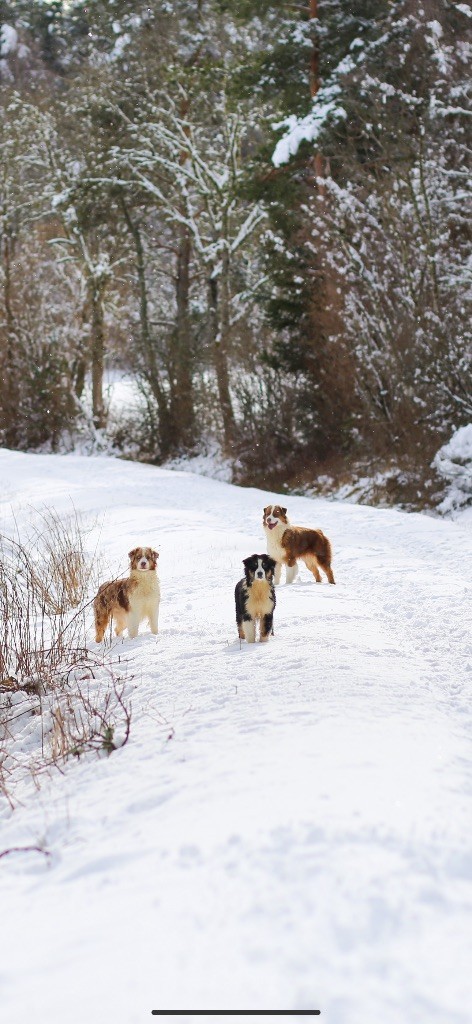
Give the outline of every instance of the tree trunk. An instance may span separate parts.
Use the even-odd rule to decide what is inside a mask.
[[[3,291],[3,301],[5,314],[4,339],[2,346],[2,373],[0,393],[2,397],[0,426],[4,434],[4,441],[7,445],[16,443],[16,415],[18,396],[18,384],[15,369],[15,340],[14,320],[12,304],[11,264],[14,244],[12,235],[7,229],[1,239],[1,253],[4,280]]]
[[[310,91],[312,98],[317,94],[319,87],[319,37],[313,41],[310,59]],[[313,20],[318,18],[318,0],[309,0],[309,20]]]
[[[209,314],[214,366],[216,374],[220,406],[223,422],[224,445],[226,453],[230,453],[235,438],[235,421],[231,398],[227,353],[229,326],[229,298],[227,289],[229,284],[225,268],[223,268],[220,284],[220,296],[218,296],[218,279],[213,277],[209,278]]]
[[[92,395],[92,416],[94,425],[97,430],[103,429],[106,425],[106,412],[104,404],[103,388],[105,342],[103,306],[103,286],[93,279],[90,284],[91,330]]]
[[[159,432],[158,443],[161,455],[166,458],[172,451],[175,445],[175,431],[172,421],[167,397],[162,382],[156,358],[156,351],[151,334],[148,312],[148,303],[144,253],[141,235],[138,224],[133,220],[123,198],[122,206],[126,223],[133,240],[136,254],[136,270],[138,282],[141,338],[141,354],[144,362],[146,378],[158,408],[159,424]]]
[[[192,366],[193,362],[191,333],[189,311],[191,241],[188,230],[184,229],[180,239],[177,259],[176,292],[177,317],[171,364],[171,415],[176,427],[178,439],[185,448],[192,448],[196,440]]]
[[[79,400],[82,398],[85,383],[87,368],[87,362],[85,358],[79,357],[74,363],[72,376],[74,393]]]
[[[319,34],[313,41],[312,49],[310,59],[310,92],[312,99],[316,96],[320,86],[319,67]],[[318,194],[324,198],[326,191],[325,184],[320,180],[325,177],[326,169],[326,160],[318,150],[313,157],[313,163],[317,184]],[[318,0],[309,0],[309,20],[318,19]]]

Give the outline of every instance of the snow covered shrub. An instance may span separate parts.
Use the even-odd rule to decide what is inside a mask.
[[[87,649],[87,602],[94,576],[96,559],[85,552],[83,532],[75,515],[65,522],[50,510],[40,514],[38,523],[26,541],[0,535],[0,743],[3,753],[0,763],[0,789],[12,793],[13,783],[30,771],[34,773],[47,765],[87,751],[110,751],[127,740],[131,715],[124,699],[125,680],[120,678],[112,665],[106,664],[101,653],[99,660]]]
[[[62,520],[50,509],[38,513],[38,520],[27,539],[0,537],[0,620],[3,626],[3,637],[0,652],[0,678],[14,678],[20,682],[44,691],[54,686],[59,675],[87,656],[83,615],[74,611],[85,602],[94,569],[93,563],[84,550],[84,534],[75,513],[68,520]]]
[[[86,599],[90,584],[93,583],[96,571],[95,562],[87,554],[84,547],[85,532],[78,515],[75,511],[66,519],[59,518],[53,510],[47,509],[38,513],[38,524],[33,527],[30,541],[39,555],[41,576],[35,575],[32,579],[33,585],[39,589],[44,599],[57,615],[78,608]]]
[[[458,429],[452,436],[449,442],[440,448],[433,461],[433,465],[439,474],[448,484],[446,494],[438,509],[445,515],[472,505],[472,423]]]

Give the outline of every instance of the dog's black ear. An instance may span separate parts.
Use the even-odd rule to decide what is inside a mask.
[[[152,557],[156,560],[159,558],[159,554],[157,551],[153,550],[151,550]]]
[[[258,555],[254,554],[250,556],[243,560],[243,564],[245,568],[245,571],[253,571],[257,563]]]
[[[287,508],[281,506],[281,511],[285,516],[287,513]]]
[[[138,549],[136,548],[134,549],[132,549],[128,554],[129,561],[130,560],[132,560]]]
[[[262,556],[263,560],[263,565],[265,572],[269,571],[270,573],[274,574],[276,566],[276,561],[266,554]]]

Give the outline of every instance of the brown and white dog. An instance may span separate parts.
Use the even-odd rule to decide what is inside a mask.
[[[130,568],[129,577],[109,582],[101,585],[94,600],[94,613],[97,644],[102,641],[110,619],[114,621],[116,635],[120,636],[126,628],[131,639],[138,635],[139,626],[142,621],[149,620],[151,632],[157,635],[160,597],[160,588],[157,567],[158,553],[150,547],[137,547],[129,552]]]
[[[280,581],[282,565],[286,564],[286,583],[293,583],[298,571],[297,560],[301,559],[313,574],[317,583],[321,582],[320,567],[326,575],[329,582],[334,585],[335,581],[331,566],[332,554],[330,541],[320,529],[292,526],[287,516],[287,509],[278,504],[266,506],[263,513],[263,525],[267,540],[267,549],[269,554],[277,563],[274,580],[276,586]]]

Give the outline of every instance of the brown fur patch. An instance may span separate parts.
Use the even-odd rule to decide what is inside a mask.
[[[297,559],[302,559],[313,574],[317,582],[321,582],[321,577],[318,568],[318,564],[325,573],[330,583],[334,584],[335,582],[331,567],[332,553],[330,541],[321,530],[294,526],[290,526],[284,532],[281,539],[281,544],[286,553],[286,560],[288,565],[294,565]]]
[[[280,542],[287,552],[287,562],[292,562],[306,554],[315,555],[318,560],[325,563],[331,561],[331,546],[327,537],[320,530],[291,526],[284,531]]]

